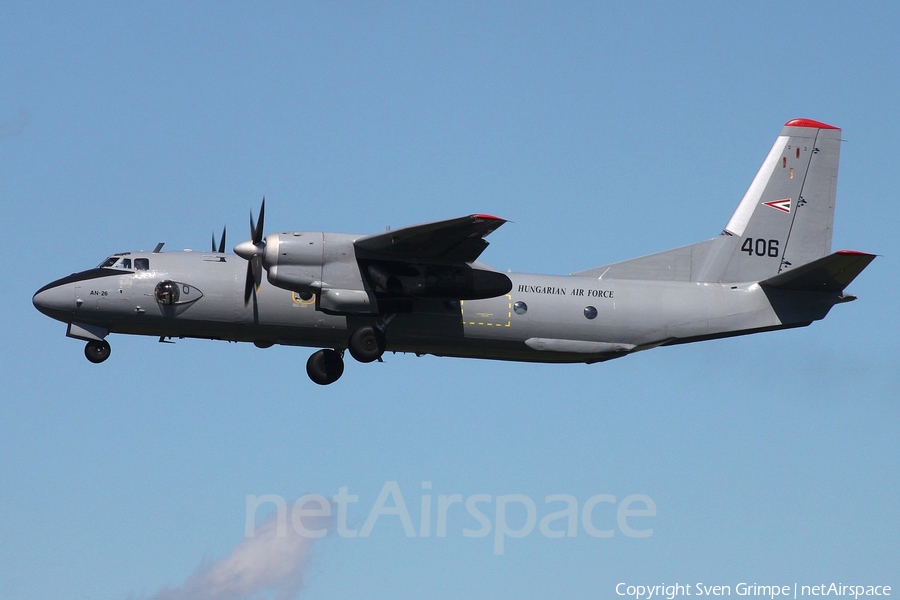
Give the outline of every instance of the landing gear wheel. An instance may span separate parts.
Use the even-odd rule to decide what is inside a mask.
[[[350,339],[348,348],[352,357],[358,361],[364,363],[368,363],[377,360],[383,355],[386,346],[384,334],[377,328],[370,326],[365,326],[356,330],[352,335]]]
[[[340,353],[331,349],[322,349],[312,354],[308,360],[307,365],[307,371],[308,375],[313,382],[320,385],[328,385],[338,380],[341,376],[344,370],[344,363]]]
[[[91,362],[96,364],[101,363],[110,357],[111,351],[110,344],[104,340],[100,341],[89,341],[86,345],[84,351],[86,358]]]

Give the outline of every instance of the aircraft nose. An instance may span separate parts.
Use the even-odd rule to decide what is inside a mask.
[[[73,311],[75,307],[74,294],[72,288],[68,285],[55,285],[51,284],[42,288],[35,293],[33,297],[33,303],[36,309],[44,314],[53,318],[58,318],[61,313],[67,313]]]

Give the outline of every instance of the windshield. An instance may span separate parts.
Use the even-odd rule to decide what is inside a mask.
[[[98,265],[98,268],[107,268],[132,269],[132,262],[130,258],[123,258],[123,256],[130,253],[123,253],[111,256]]]
[[[115,255],[108,258],[99,265],[98,264],[98,268],[109,268],[116,264],[122,256]]]

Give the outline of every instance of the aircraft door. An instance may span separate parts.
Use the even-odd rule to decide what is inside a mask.
[[[513,321],[514,311],[513,302],[511,293],[505,295],[487,299],[460,301],[460,315],[466,337],[478,338],[491,337],[506,337],[511,330]]]

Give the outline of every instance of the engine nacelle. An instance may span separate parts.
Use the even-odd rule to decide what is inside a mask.
[[[325,245],[323,232],[272,233],[265,238],[265,253],[263,257],[263,265],[267,272],[267,278],[271,284],[284,289],[299,292],[315,292],[321,287]]]
[[[265,249],[262,257],[268,280],[274,286],[299,293],[318,294],[317,309],[334,314],[371,314],[379,312],[377,296],[384,301],[410,301],[416,298],[468,300],[494,297],[509,293],[513,284],[505,274],[464,264],[448,265],[364,259],[361,266],[358,260],[353,235],[316,232],[292,232],[267,235],[265,239]]]
[[[368,291],[364,290],[342,289],[324,289],[320,292],[317,306],[318,310],[331,314],[372,314],[378,312],[378,306],[374,299]]]
[[[321,232],[296,232],[292,233],[285,233],[271,234],[265,237],[265,252],[263,258],[263,263],[266,268],[273,266],[316,266],[321,267],[323,263],[325,245],[324,240],[325,234]]]
[[[495,297],[507,294],[512,288],[511,280],[503,273],[463,266],[409,265],[383,263],[374,263],[367,266],[366,271],[371,282],[382,292],[394,297],[412,297],[442,299],[469,300]]]
[[[275,233],[266,237],[266,247],[263,263],[270,283],[278,287],[300,293],[318,294],[316,305],[318,309],[331,314],[370,314],[378,312],[378,306],[374,296],[362,278],[353,245],[354,235],[316,232]]]

